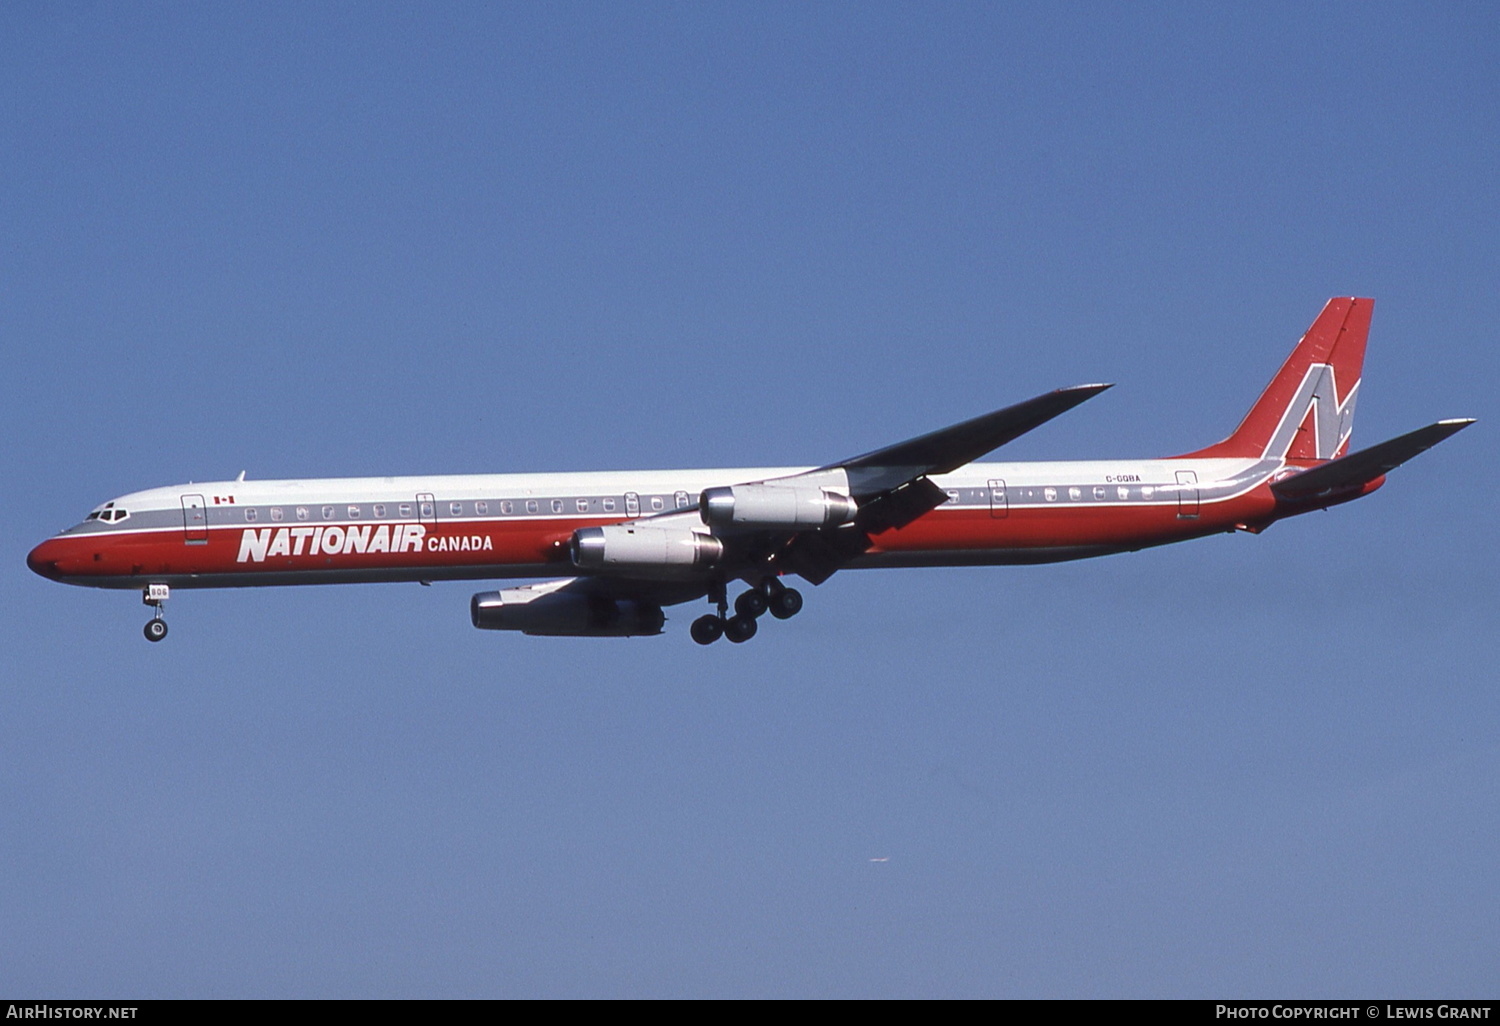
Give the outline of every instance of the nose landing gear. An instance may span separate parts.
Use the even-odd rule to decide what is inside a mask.
[[[146,623],[143,632],[148,641],[159,642],[167,636],[168,626],[163,617],[162,605],[170,596],[169,586],[165,584],[150,584],[143,591],[143,604],[154,608],[153,618]]]

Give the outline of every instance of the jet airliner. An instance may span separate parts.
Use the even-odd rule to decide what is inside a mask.
[[[706,599],[714,610],[693,620],[690,635],[700,644],[751,639],[765,613],[782,620],[799,613],[804,601],[791,576],[818,585],[840,569],[1045,563],[1123,552],[1224,532],[1259,532],[1277,520],[1357,499],[1381,487],[1387,472],[1474,422],[1447,419],[1357,452],[1348,449],[1373,300],[1335,297],[1327,305],[1234,432],[1221,442],[1185,455],[1150,460],[1005,463],[974,461],[1111,387],[1095,383],[1065,388],[890,446],[817,467],[254,481],[240,480],[143,490],[108,501],[30,553],[27,565],[49,579],[85,586],[138,590],[154,612],[144,636],[158,642],[168,634],[161,607],[174,589],[327,583],[540,578],[537,582],[473,595],[470,614],[475,627],[552,636],[628,636],[661,634],[667,607]]]

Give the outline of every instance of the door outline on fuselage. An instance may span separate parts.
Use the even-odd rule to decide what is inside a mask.
[[[990,512],[992,518],[1007,518],[1009,513],[1005,481],[1000,479],[992,479],[988,481],[989,490]]]
[[[203,495],[197,494],[182,494],[181,500],[184,530],[184,543],[191,545],[207,544],[208,540],[207,510]]]
[[[1178,519],[1193,519],[1199,516],[1200,501],[1197,476],[1195,472],[1190,470],[1178,470],[1175,475],[1178,486]]]
[[[418,518],[418,523],[429,524],[435,523],[437,509],[433,493],[419,493],[415,496]]]
[[[625,493],[624,497],[627,516],[633,519],[640,517],[640,498],[637,492],[630,491]]]

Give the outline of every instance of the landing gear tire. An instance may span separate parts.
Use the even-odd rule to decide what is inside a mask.
[[[769,610],[774,617],[784,620],[796,615],[803,608],[803,598],[798,590],[784,587],[780,592],[771,598],[769,602]]]
[[[168,628],[165,620],[158,618],[148,621],[143,630],[144,635],[147,640],[153,642],[159,642],[167,636]]]
[[[690,633],[694,641],[701,645],[708,645],[718,640],[725,632],[725,621],[717,616],[710,614],[696,619],[691,626]]]
[[[739,617],[748,619],[752,621],[760,616],[766,611],[768,603],[765,594],[757,588],[742,593],[735,601],[735,610]]]
[[[758,628],[757,621],[752,617],[741,615],[730,618],[725,627],[724,634],[732,643],[742,643],[753,637],[756,633]]]

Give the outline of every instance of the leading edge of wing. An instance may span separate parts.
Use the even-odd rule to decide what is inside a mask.
[[[889,446],[819,468],[823,471],[843,469],[848,475],[851,493],[857,498],[890,490],[921,476],[948,473],[979,458],[1110,388],[1112,384],[1095,383],[1062,388],[996,411]]]

